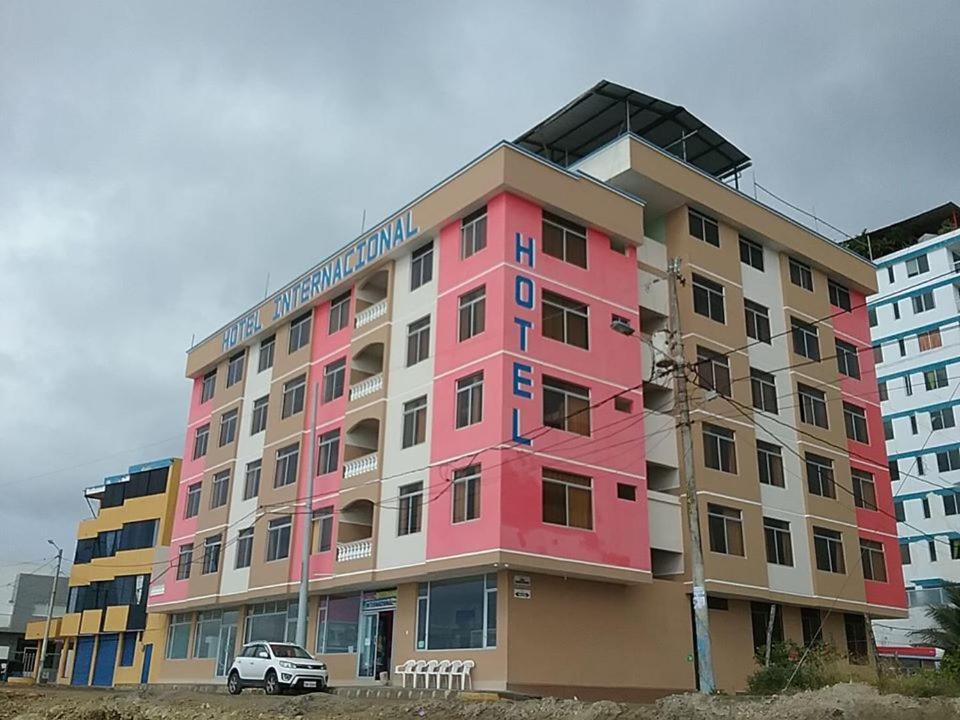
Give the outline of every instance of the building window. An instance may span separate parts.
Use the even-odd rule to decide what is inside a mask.
[[[788,566],[793,566],[793,557],[789,523],[778,519],[763,517],[767,562],[773,564]]]
[[[281,419],[285,419],[303,411],[305,402],[306,380],[306,375],[302,375],[292,380],[284,383],[282,396]]]
[[[340,429],[325,432],[319,437],[318,446],[318,450],[317,467],[316,471],[318,475],[328,474],[337,470],[339,462],[340,444]]]
[[[592,506],[592,480],[588,477],[543,467],[542,482],[542,518],[545,523],[590,530],[593,528]]]
[[[422,396],[403,404],[402,448],[407,448],[425,442],[426,436],[427,402],[427,396]]]
[[[631,413],[633,408],[633,401],[627,398],[620,396],[616,396],[614,399],[614,409],[619,412]]]
[[[905,341],[902,337],[898,341],[899,352],[901,357],[904,357],[906,354],[906,350]]]
[[[406,366],[410,367],[428,358],[429,356],[430,334],[430,327],[431,321],[428,315],[408,325],[407,332],[407,349]]]
[[[211,489],[210,508],[213,509],[226,505],[228,499],[230,476],[229,470],[224,470],[213,475]]]
[[[925,273],[929,271],[929,265],[927,256],[925,254],[914,258],[908,259],[906,262],[907,277],[913,277]]]
[[[886,401],[889,399],[887,383],[884,381],[880,381],[882,382],[878,382],[878,396],[881,401]]]
[[[222,447],[235,441],[238,421],[238,410],[234,409],[223,414],[220,419],[219,446]]]
[[[332,506],[327,506],[313,510],[312,515],[312,548],[315,548],[314,552],[326,552],[330,551],[332,547],[333,527],[334,519]]]
[[[636,501],[636,486],[628,483],[617,483],[617,498],[623,500],[632,501]]]
[[[919,295],[913,296],[912,299],[913,310],[914,314],[919,314],[934,309],[935,305],[934,296],[932,290]]]
[[[851,469],[854,501],[855,506],[861,508],[869,510],[877,510],[875,484],[873,475],[868,472],[854,468]]]
[[[713,424],[703,423],[703,436],[705,465],[709,468],[735,474],[737,469],[734,431]]]
[[[939,472],[946,472],[960,469],[960,449],[952,449],[947,451],[936,454]]]
[[[245,469],[243,496],[243,500],[248,500],[258,496],[262,469],[262,462],[260,459],[247,463]]]
[[[750,266],[762,272],[764,268],[763,248],[760,244],[741,236],[739,238],[739,249],[741,262]]]
[[[362,598],[359,593],[354,595],[323,598],[319,607],[316,646],[316,653],[321,654],[343,654],[356,652]]]
[[[219,534],[205,539],[204,546],[204,551],[202,563],[202,574],[208,574],[215,573],[219,570],[221,549],[222,549],[222,535]]]
[[[790,257],[789,264],[789,271],[791,282],[795,285],[812,292],[814,288],[812,271],[810,266]]]
[[[191,518],[197,516],[199,512],[201,489],[201,483],[197,482],[189,486],[186,494],[185,507],[185,518]]]
[[[753,406],[759,410],[776,414],[778,410],[777,394],[774,376],[770,373],[753,368],[751,368],[751,386]]]
[[[931,370],[927,370],[923,373],[926,390],[930,391],[941,388],[946,387],[948,383],[947,371],[945,367],[939,367]]]
[[[544,211],[542,219],[543,253],[582,268],[587,268],[586,237],[586,228]]]
[[[481,286],[459,297],[458,304],[458,339],[462,342],[484,331],[485,327],[485,286]]]
[[[805,465],[809,492],[815,495],[835,499],[836,495],[834,476],[833,460],[811,453],[805,453]]]
[[[287,558],[289,555],[289,547],[290,543],[292,522],[290,516],[277,518],[269,521],[267,532],[266,561],[268,562]]]
[[[855,614],[848,614],[844,613],[844,623],[848,657],[849,662],[856,664],[863,664],[868,662],[868,643],[864,615]]]
[[[858,355],[858,351],[856,347],[839,340],[835,340],[838,371],[843,375],[860,380],[861,376]]]
[[[298,606],[296,602],[273,601],[248,606],[244,626],[244,643],[260,641],[285,642],[293,642],[296,634],[297,610]],[[357,637],[354,633],[354,642]]]
[[[455,470],[453,476],[453,512],[452,523],[458,523],[476,519],[480,516],[480,465],[472,465],[465,468]]]
[[[274,362],[275,336],[272,335],[261,341],[260,345],[258,363],[258,373],[266,370],[272,367]]]
[[[349,291],[331,300],[328,333],[333,334],[347,327],[349,319],[349,315],[351,295]]]
[[[205,374],[202,381],[200,404],[203,404],[213,398],[215,392],[217,371],[218,370],[214,369]]]
[[[822,644],[822,621],[819,608],[801,608],[801,616],[802,638],[805,647],[809,647]]]
[[[250,567],[250,563],[253,558],[253,528],[245,528],[237,533],[237,560],[233,567],[238,570],[246,567]]]
[[[456,428],[462,428],[480,422],[482,418],[483,372],[481,371],[460,379],[456,383]]]
[[[932,539],[927,541],[928,554],[930,562],[936,562],[938,558],[937,557],[936,541]]]
[[[268,409],[269,396],[264,396],[255,400],[253,406],[252,413],[251,430],[250,434],[254,435],[264,431],[267,425]]]
[[[952,560],[956,560],[960,559],[960,539],[956,538],[949,538],[950,550],[950,556]]]
[[[851,310],[851,300],[848,288],[832,280],[828,280],[828,293],[831,306],[838,307],[848,312]]]
[[[563,430],[582,435],[589,436],[591,428],[590,417],[590,397],[588,388],[577,385],[547,376],[543,376],[543,421],[545,426]]]
[[[826,400],[824,392],[802,384],[798,383],[797,387],[800,404],[800,418],[802,422],[814,425],[823,428],[828,428],[828,420]]]
[[[708,504],[708,525],[710,548],[711,552],[740,556],[744,556],[744,552],[741,510],[712,504]]]
[[[750,602],[752,635],[754,651],[759,652],[767,647],[767,633],[770,622],[771,611],[773,614],[773,624],[770,638],[771,644],[778,644],[783,642],[783,611],[779,606],[764,602],[754,602]]]
[[[794,352],[815,361],[821,360],[819,347],[818,330],[814,325],[801,321],[795,318],[791,318],[791,328],[793,339]]]
[[[922,509],[923,517],[928,520],[931,516],[930,506],[928,498],[924,497],[921,500]]]
[[[910,544],[906,542],[899,543],[900,557],[901,565],[910,565],[912,561],[910,549]]]
[[[816,562],[817,569],[822,571],[841,574],[845,573],[842,538],[841,533],[833,530],[814,526],[813,531]]]
[[[222,619],[222,612],[218,610],[211,610],[198,613],[194,645],[194,658],[212,658],[217,657]]]
[[[243,373],[245,357],[245,351],[242,351],[230,357],[227,368],[227,374],[226,387],[230,387],[236,383],[241,381],[243,377]]]
[[[917,475],[921,476],[925,475],[925,470],[924,465],[923,456],[918,456],[915,458],[916,462]]]
[[[876,308],[868,308],[868,323],[870,328],[875,327],[878,323],[877,313]]]
[[[708,243],[716,247],[720,247],[719,227],[716,220],[691,209],[688,213],[689,231],[691,236]]]
[[[898,301],[892,303],[892,308],[895,320],[899,320],[901,317],[901,315]]]
[[[588,309],[587,305],[554,293],[544,290],[542,294],[541,321],[543,336],[555,340],[584,349],[588,349]]]
[[[885,564],[885,560],[883,547],[881,543],[860,538],[860,549],[864,578],[871,581],[883,582],[887,582],[887,574]]]
[[[702,388],[709,391],[713,391],[725,397],[731,397],[731,386],[729,361],[726,356],[701,346],[697,346],[697,377]]]
[[[882,343],[875,343],[871,346],[873,358],[875,364],[880,364],[884,362],[883,356]]]
[[[191,568],[193,560],[193,544],[189,543],[180,546],[178,554],[177,571],[176,576],[177,580],[184,580],[189,579],[191,572]]]
[[[323,393],[322,402],[327,403],[342,396],[344,392],[346,358],[342,358],[324,367],[323,376]]]
[[[850,403],[844,402],[843,407],[845,429],[847,438],[862,443],[869,443],[866,414],[865,409]]]
[[[307,312],[291,322],[288,349],[288,353],[291,354],[308,345],[310,340],[312,321],[312,312]]]
[[[722,285],[697,274],[693,274],[693,285],[694,311],[719,323],[725,323],[724,298],[724,289]]]
[[[299,456],[299,444],[293,444],[277,451],[276,458],[276,471],[274,483],[275,488],[281,487],[295,483],[297,478],[297,471]]]
[[[912,396],[913,394],[912,384],[910,374],[903,376],[904,382],[904,390],[906,396]]]
[[[945,495],[942,496],[943,507],[945,516],[952,516],[960,513],[960,502],[956,493]]]
[[[419,584],[416,621],[417,633],[416,646],[418,650],[458,650],[488,648],[496,647],[497,613],[496,575],[490,575],[423,583]]]
[[[897,522],[905,522],[905,516],[904,505],[902,501],[894,501],[895,518]]]
[[[923,352],[931,350],[942,346],[942,339],[939,327],[925,332],[918,333],[917,337],[920,351]]]
[[[760,483],[778,487],[785,487],[782,455],[782,451],[779,446],[762,441],[757,440],[757,454]]]
[[[206,455],[208,447],[209,435],[210,428],[209,424],[205,424],[205,425],[198,427],[195,432],[193,455],[193,459],[195,460]]]
[[[421,531],[423,488],[422,482],[418,482],[399,487],[398,536],[418,533]]]
[[[177,659],[186,659],[188,656],[189,644],[192,622],[192,617],[190,613],[175,613],[171,615],[167,633],[166,658],[170,660]]]
[[[433,243],[432,241],[413,251],[411,255],[411,291],[415,290],[425,284],[431,282],[433,273]]]
[[[938,430],[955,427],[955,417],[953,407],[947,407],[929,412],[932,430]]]
[[[460,251],[461,259],[468,258],[486,247],[487,221],[487,208],[484,206],[463,218],[461,222],[461,240]]]
[[[744,299],[744,306],[747,336],[755,340],[769,344],[771,344],[771,332],[769,314],[768,308],[749,300]]]

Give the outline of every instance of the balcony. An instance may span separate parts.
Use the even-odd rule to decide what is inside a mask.
[[[371,395],[379,391],[383,388],[383,373],[369,377],[355,384],[351,385],[349,395],[349,400],[352,401]]]
[[[351,359],[349,400],[351,401],[371,395],[381,390],[384,386],[384,379],[383,375],[385,348],[383,342],[374,342],[365,346],[353,355]]]
[[[372,539],[363,539],[357,541],[346,543],[338,543],[337,548],[337,562],[341,562],[367,558],[372,556],[372,548],[373,546]]]
[[[377,471],[378,465],[378,457],[377,453],[371,453],[345,462],[343,468],[343,476],[345,479],[354,477],[369,472]]]
[[[670,468],[679,468],[676,426],[675,420],[671,415],[647,409],[645,413],[644,429],[646,458],[647,462]]]
[[[389,281],[389,274],[387,270],[381,270],[371,275],[368,279],[358,286],[356,293],[356,305],[355,328],[360,328],[373,322],[387,313],[387,304]]]
[[[681,500],[675,496],[650,490],[648,494],[648,511],[652,569],[653,577],[663,577],[683,573],[684,563],[681,512]]]
[[[356,314],[355,321],[355,327],[358,328],[362,327],[385,315],[387,311],[387,302],[385,299],[375,304],[370,306]]]
[[[672,389],[673,385],[673,373],[661,371],[656,365],[659,360],[670,359],[669,337],[665,331],[657,331],[650,334],[642,333],[640,337],[642,342],[642,376],[644,381],[663,388]]]

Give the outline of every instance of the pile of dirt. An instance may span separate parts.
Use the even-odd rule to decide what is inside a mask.
[[[520,701],[472,701],[453,698],[411,701],[348,698],[323,694],[279,698],[247,693],[239,698],[210,693],[150,689],[134,692],[85,691],[56,689],[0,689],[0,720],[402,720],[706,720],[729,719],[740,720],[960,720],[960,700],[949,698],[917,699],[894,695],[881,695],[872,687],[856,684],[842,684],[821,690],[767,698],[707,697],[695,694],[671,696],[651,705],[632,705],[603,701],[590,703],[552,698]]]

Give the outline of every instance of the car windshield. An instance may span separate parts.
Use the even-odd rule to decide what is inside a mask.
[[[312,659],[310,655],[301,647],[294,645],[289,645],[271,644],[270,647],[275,657],[282,658],[295,658]]]

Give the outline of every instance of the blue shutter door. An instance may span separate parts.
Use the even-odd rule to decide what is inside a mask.
[[[142,685],[148,683],[152,654],[153,644],[147,644],[143,646],[143,662],[140,681]]]
[[[101,686],[111,686],[113,681],[119,638],[118,634],[100,634],[99,639],[99,645],[94,666],[92,685]]]
[[[75,655],[73,670],[71,678],[71,684],[83,686],[88,685],[95,638],[94,636],[80,636],[78,640]]]

